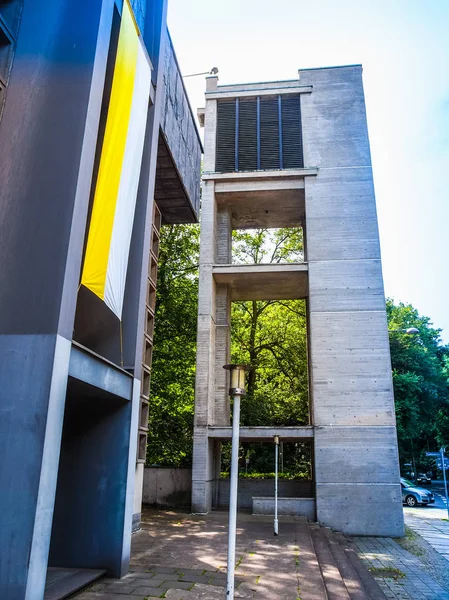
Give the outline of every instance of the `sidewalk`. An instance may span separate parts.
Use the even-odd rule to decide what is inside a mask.
[[[421,547],[417,547],[417,552],[420,556],[412,554],[406,550],[394,539],[386,538],[354,537],[353,541],[360,558],[375,577],[388,600],[449,600],[449,586],[442,587],[443,581],[437,581],[435,571],[431,563],[427,569],[423,562],[424,552]]]
[[[425,541],[429,543],[431,547],[445,558],[448,562],[447,568],[449,571],[449,522],[434,518],[428,518],[424,519],[411,514],[405,514],[405,524],[422,537]]]
[[[431,555],[428,566],[423,564],[421,558],[410,553],[391,538],[349,538],[313,524],[309,524],[301,517],[280,519],[278,536],[273,536],[273,518],[239,513],[237,528],[236,573],[236,598],[250,600],[355,600],[389,599],[394,600],[449,600],[449,581],[438,579],[433,570],[435,556]],[[227,512],[214,512],[203,516],[171,511],[147,509],[143,513],[142,530],[133,535],[130,573],[121,580],[103,579],[77,595],[75,600],[149,600],[155,597],[171,600],[224,600],[226,595]],[[446,565],[446,560],[438,556],[429,545],[431,552]],[[376,580],[366,571],[367,567]]]
[[[237,527],[236,572],[236,599],[259,600],[326,600],[330,598],[340,600],[379,600],[384,598],[379,586],[364,567],[344,536],[337,536],[315,524],[309,525],[304,517],[286,517],[279,520],[279,536],[273,536],[273,518],[239,513]],[[171,600],[225,600],[226,593],[227,512],[215,512],[202,516],[170,511],[159,511],[148,509],[143,513],[142,530],[133,536],[131,568],[129,574],[121,580],[103,579],[78,595],[76,600],[148,600],[155,597]]]

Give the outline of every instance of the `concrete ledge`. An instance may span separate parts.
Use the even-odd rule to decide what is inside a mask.
[[[128,372],[79,344],[72,342],[69,367],[69,377],[90,385],[107,394],[111,394],[119,398],[126,400],[131,401],[134,377]]]
[[[309,521],[316,521],[316,500],[313,498],[288,498],[278,498],[278,515],[299,515],[306,516]],[[274,515],[274,507],[275,501],[274,497],[253,497],[253,503],[252,514],[257,515]]]
[[[286,263],[280,264],[227,265],[214,266],[212,271],[215,281],[220,284],[228,284],[231,288],[231,296],[233,301],[255,300],[281,300],[306,298],[308,294],[308,263]]]
[[[207,100],[220,99],[224,98],[264,96],[278,94],[282,94],[284,95],[289,94],[312,93],[314,87],[310,85],[296,85],[293,87],[281,85],[277,87],[269,87],[271,88],[259,87],[245,90],[240,86],[232,86],[235,88],[231,90],[222,90],[218,89],[212,91],[206,92],[206,96]],[[261,87],[264,84],[260,84]]]
[[[309,168],[297,169],[286,169],[258,171],[226,172],[228,173],[210,172],[203,172],[202,177],[203,180],[252,180],[276,178],[281,178],[283,179],[291,177],[295,178],[309,176],[316,176],[318,173],[318,168],[314,167]]]
[[[287,441],[303,439],[310,439],[314,437],[314,428],[311,426],[285,427],[272,427],[261,426],[257,427],[240,427],[240,432],[239,439],[245,441],[264,441],[271,440],[276,434],[280,437],[282,441]],[[208,427],[208,437],[211,438],[226,440],[232,438],[232,427]]]

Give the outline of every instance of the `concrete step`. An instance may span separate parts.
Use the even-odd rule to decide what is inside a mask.
[[[327,594],[329,600],[351,600],[350,596],[341,575],[331,551],[328,540],[324,531],[320,526],[311,524],[310,531],[317,558],[320,566]]]
[[[328,542],[330,551],[351,599],[352,600],[370,600],[370,599],[358,575],[340,543],[339,542],[336,535],[328,528],[324,528],[323,531]]]
[[[354,548],[352,546],[350,540],[340,533],[335,533],[335,538],[340,545],[352,566],[362,584],[364,589],[370,600],[387,600],[387,598],[376,581],[363,564]]]
[[[307,521],[305,519],[296,522],[296,542],[298,550],[296,560],[296,567],[298,579],[298,596],[303,600],[326,600],[328,599],[322,575],[315,551]]]

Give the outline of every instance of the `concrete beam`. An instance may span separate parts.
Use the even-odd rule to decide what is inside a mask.
[[[312,439],[314,436],[314,428],[311,426],[285,427],[260,426],[240,427],[240,441],[271,441],[275,435],[278,435],[282,441],[294,441],[306,439]],[[208,437],[221,440],[230,440],[232,437],[232,427],[208,427]]]
[[[305,219],[305,209],[304,178],[291,178],[284,180],[279,179],[257,180],[240,179],[229,181],[216,181],[215,186],[215,196],[218,206],[227,205],[232,215],[232,227],[236,229],[259,228],[301,227]]]
[[[202,175],[203,180],[230,181],[243,180],[255,181],[260,180],[279,179],[286,180],[294,178],[302,178],[308,176],[316,176],[318,173],[318,169],[314,167],[309,168],[285,170],[248,171],[236,172],[220,173],[209,171],[204,171]]]
[[[215,281],[220,284],[230,285],[232,301],[254,300],[280,300],[305,298],[308,294],[308,267],[306,263],[286,263],[284,264],[231,265],[214,266],[212,270]]]
[[[311,93],[313,90],[313,86],[302,86],[298,85],[294,87],[272,87],[267,89],[262,87],[245,90],[239,89],[231,91],[222,91],[219,89],[216,91],[206,92],[206,99],[220,99],[224,98],[264,96],[276,94],[288,95],[289,94]]]

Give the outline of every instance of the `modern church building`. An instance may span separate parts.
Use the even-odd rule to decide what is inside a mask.
[[[127,573],[132,527],[139,524],[147,429],[159,236],[161,223],[195,223],[198,217],[201,146],[166,24],[166,0],[1,0],[0,5],[0,545],[0,597],[5,600],[43,600],[46,580],[56,598],[59,578],[64,589],[76,588],[104,570],[117,578]]]

